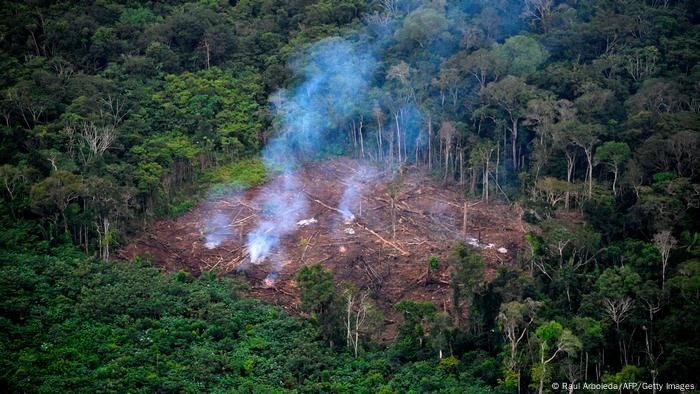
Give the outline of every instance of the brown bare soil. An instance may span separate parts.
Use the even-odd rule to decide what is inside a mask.
[[[393,178],[375,168],[376,172],[360,186],[361,197],[353,208],[354,220],[346,221],[337,207],[349,179],[363,166],[370,166],[351,159],[343,158],[325,162],[307,165],[298,174],[309,201],[307,219],[313,218],[317,222],[296,226],[296,231],[282,239],[284,251],[258,264],[251,264],[246,247],[246,235],[265,214],[253,199],[262,188],[257,187],[238,194],[207,201],[178,218],[156,221],[142,234],[130,240],[129,245],[116,253],[121,258],[127,260],[140,256],[149,258],[168,271],[187,271],[197,275],[208,270],[221,275],[239,275],[250,284],[250,295],[278,305],[293,313],[299,313],[299,292],[294,279],[295,273],[304,265],[319,263],[333,273],[337,282],[348,281],[363,289],[368,289],[385,315],[388,333],[392,332],[398,317],[392,306],[403,299],[431,301],[440,309],[450,309],[451,292],[449,282],[452,269],[449,263],[452,245],[463,239],[463,206],[467,203],[467,239],[478,248],[488,263],[491,274],[497,265],[512,262],[524,248],[523,236],[526,230],[519,214],[508,205],[467,200],[457,191],[443,186],[415,167],[404,168],[394,193],[395,237],[392,225],[392,204],[389,186]],[[206,244],[208,234],[217,234],[224,240],[215,247]],[[429,270],[428,260],[430,256],[438,256],[441,266],[437,271]],[[223,220],[212,221],[212,216]]]

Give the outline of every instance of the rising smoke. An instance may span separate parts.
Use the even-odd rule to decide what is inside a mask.
[[[367,166],[360,166],[353,174],[350,178],[345,181],[346,187],[339,203],[338,208],[343,214],[343,219],[347,222],[354,220],[355,216],[354,212],[358,212],[361,207],[361,201],[363,186],[369,183],[373,178],[377,176],[379,171],[376,168]]]
[[[303,82],[292,91],[280,91],[274,96],[273,103],[277,136],[269,142],[263,151],[264,162],[270,172],[282,172],[281,176],[260,191],[255,200],[263,209],[263,218],[247,237],[247,244],[252,264],[259,263],[280,248],[280,239],[295,229],[296,222],[304,217],[308,203],[296,173],[299,164],[303,159],[317,157],[319,150],[330,137],[329,133],[353,114],[357,106],[366,99],[370,77],[376,63],[367,50],[339,37],[318,42],[293,62],[295,73]]]
[[[262,151],[263,160],[270,174],[280,175],[258,192],[254,202],[263,209],[261,218],[254,229],[247,235],[247,246],[252,264],[261,263],[273,255],[277,255],[273,260],[278,261],[284,252],[280,245],[281,239],[295,230],[298,220],[306,224],[307,199],[297,175],[298,168],[304,160],[320,158],[331,141],[337,141],[342,126],[359,113],[371,113],[374,107],[384,108],[388,111],[384,127],[392,139],[395,132],[404,138],[396,152],[389,152],[388,161],[394,165],[416,157],[418,148],[422,148],[428,138],[424,130],[425,120],[415,93],[407,80],[416,77],[406,63],[394,59],[383,63],[377,61],[396,38],[416,36],[430,42],[427,52],[428,56],[422,63],[434,68],[458,48],[439,37],[451,34],[449,24],[465,19],[465,15],[481,12],[483,20],[491,20],[484,13],[497,12],[499,21],[519,19],[510,10],[485,7],[489,3],[483,0],[469,0],[446,6],[445,21],[433,15],[438,2],[415,7],[415,2],[385,2],[397,6],[369,16],[354,36],[334,37],[320,41],[301,53],[289,63],[297,81],[294,89],[277,91],[270,99],[274,117],[274,136]],[[339,205],[346,221],[353,220],[361,194],[361,185],[368,174],[361,171],[358,175],[346,181],[347,186]],[[445,25],[431,33],[421,32],[421,20],[436,21]],[[207,241],[217,246],[228,234],[219,232],[207,234]],[[500,39],[491,32],[508,32],[503,26],[487,26],[482,29],[493,39]],[[222,218],[215,216],[208,220],[216,225]]]

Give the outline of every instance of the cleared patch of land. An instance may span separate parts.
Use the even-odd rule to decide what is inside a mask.
[[[123,259],[132,259],[137,256],[147,257],[168,271],[187,271],[197,275],[208,270],[221,275],[241,275],[251,286],[250,295],[278,305],[293,313],[298,313],[299,293],[294,278],[297,271],[304,265],[319,263],[333,273],[337,282],[348,281],[363,289],[368,289],[384,313],[389,333],[398,317],[392,306],[403,299],[431,301],[439,308],[450,308],[451,292],[449,281],[452,268],[449,263],[452,246],[463,239],[475,245],[488,263],[491,272],[496,265],[513,262],[523,250],[525,226],[518,213],[508,205],[464,198],[460,192],[443,186],[415,167],[405,168],[399,178],[353,159],[341,158],[330,161],[306,165],[296,173],[308,203],[305,219],[296,223],[295,231],[281,239],[282,250],[255,265],[251,263],[247,248],[247,234],[268,214],[255,198],[264,186],[207,201],[180,217],[155,222],[142,234],[130,240],[130,244],[117,253]],[[357,196],[350,207],[353,217],[338,208],[348,187],[356,188]],[[429,256],[436,256],[440,262],[438,270],[429,269]],[[464,232],[464,209],[466,203],[467,210],[466,238]]]

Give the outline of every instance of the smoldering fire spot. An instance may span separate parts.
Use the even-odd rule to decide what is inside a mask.
[[[309,219],[301,219],[308,207],[295,171],[300,157],[314,157],[327,134],[339,120],[351,116],[356,104],[363,101],[369,87],[369,77],[376,63],[367,51],[358,49],[346,39],[336,38],[321,41],[293,60],[292,64],[297,75],[302,75],[304,82],[292,91],[281,90],[272,96],[273,111],[280,122],[277,127],[279,133],[263,150],[264,164],[272,171],[282,169],[281,183],[259,191],[256,201],[266,208],[266,215],[247,236],[251,262],[256,263],[263,261],[269,256],[273,248],[280,247],[280,238],[296,230],[296,226],[304,226],[314,223]],[[352,187],[350,193],[355,193]],[[348,208],[348,213],[354,217]],[[350,196],[344,200],[354,198]]]

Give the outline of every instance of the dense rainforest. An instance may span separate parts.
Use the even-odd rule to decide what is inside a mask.
[[[700,122],[700,3],[696,0],[434,0],[336,0],[146,1],[0,1],[0,195],[0,386],[4,392],[538,392],[571,392],[564,383],[608,383],[608,387],[578,387],[577,392],[658,392],[654,386],[614,386],[626,383],[664,384],[663,391],[692,392],[700,385]],[[318,264],[306,267],[297,274],[304,317],[291,316],[281,309],[245,296],[245,284],[235,277],[164,271],[146,257],[131,262],[115,261],[112,254],[151,221],[184,213],[208,196],[257,185],[272,177],[259,154],[280,131],[280,106],[286,91],[306,83],[315,70],[333,66],[326,44],[340,41],[368,55],[352,59],[366,90],[362,101],[345,100],[344,82],[332,81],[310,99],[315,108],[330,100],[354,103],[341,112],[325,111],[323,145],[306,160],[344,154],[401,173],[406,166],[419,166],[440,182],[486,204],[497,200],[517,207],[528,224],[527,249],[515,262],[488,269],[479,252],[462,243],[454,244],[450,261],[417,261],[427,267],[451,265],[453,297],[468,306],[467,316],[431,303],[404,300],[394,306],[404,317],[392,342],[380,339],[381,320],[367,293],[338,282]]]

